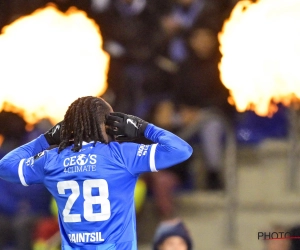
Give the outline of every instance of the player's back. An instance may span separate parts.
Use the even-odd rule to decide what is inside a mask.
[[[63,249],[91,249],[136,249],[136,235],[135,220],[134,199],[133,195],[136,182],[138,175],[131,174],[123,163],[122,163],[111,149],[110,145],[98,143],[94,146],[92,142],[82,146],[81,152],[72,152],[71,147],[64,149],[59,155],[56,148],[47,153],[47,163],[45,167],[45,176],[44,183],[54,197],[59,208],[59,220],[62,239]],[[68,241],[72,242],[69,248]]]

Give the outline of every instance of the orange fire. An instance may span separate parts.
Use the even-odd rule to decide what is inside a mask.
[[[65,13],[60,12],[53,4],[37,10],[30,15],[22,17],[3,29],[0,39],[0,67],[1,71],[0,78],[1,85],[0,96],[0,110],[13,111],[21,111],[26,121],[31,124],[43,118],[48,118],[54,123],[63,119],[64,114],[71,102],[79,97],[89,95],[98,96],[104,93],[107,87],[107,76],[109,57],[107,53],[102,50],[102,39],[100,29],[95,22],[87,17],[86,13],[75,8],[71,8]]]
[[[276,112],[278,103],[289,105],[300,99],[300,72],[299,68],[300,48],[300,33],[296,31],[300,23],[300,0],[261,0],[254,3],[250,1],[244,1],[239,1],[233,10],[228,20],[224,23],[223,28],[219,35],[220,49],[222,56],[219,66],[222,82],[230,91],[232,100],[238,111],[253,110],[259,115],[264,116],[270,116]]]

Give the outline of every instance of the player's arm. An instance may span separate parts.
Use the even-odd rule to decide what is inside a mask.
[[[113,113],[105,119],[107,119],[106,123],[108,126],[107,133],[116,136],[117,141],[128,141],[144,136],[155,143],[149,146],[129,144],[122,148],[128,151],[127,155],[132,154],[132,157],[126,157],[126,160],[132,160],[132,162],[127,162],[127,165],[142,166],[146,159],[151,171],[155,171],[175,165],[188,159],[192,153],[192,147],[186,142],[179,137],[172,133],[147,122],[137,117],[120,113]]]
[[[152,124],[148,124],[144,133],[144,136],[148,139],[156,143],[157,144],[152,144],[150,151],[150,158],[153,154],[153,164],[155,164],[155,169],[157,170],[173,166],[186,160],[190,157],[193,151],[192,147],[185,141],[176,135],[168,131],[158,127]]]
[[[61,123],[57,124],[44,134],[41,135],[35,139],[13,150],[4,156],[0,161],[0,178],[4,179],[8,181],[20,183],[25,184],[21,182],[24,175],[23,168],[27,166],[31,166],[34,160],[34,156],[35,156],[47,149],[50,145],[59,144],[57,133],[60,135],[60,127],[56,127]]]

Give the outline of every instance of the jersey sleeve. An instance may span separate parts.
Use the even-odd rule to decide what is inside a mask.
[[[173,166],[182,162],[188,159],[192,154],[193,150],[191,146],[185,141],[176,135],[168,131],[158,127],[152,124],[149,124],[146,129],[144,134],[146,138],[156,143],[156,144],[152,145],[150,153],[150,158],[152,165],[152,169],[159,170]]]
[[[145,131],[145,137],[155,143],[148,145],[132,143],[124,143],[120,145],[119,151],[121,160],[127,168],[130,173],[135,174],[139,174],[145,172],[156,172],[159,170],[173,166],[186,160],[191,156],[193,150],[191,146],[186,142],[174,134],[156,126],[149,123]]]
[[[33,183],[39,183],[42,181],[44,173],[43,166],[45,158],[41,157],[44,153],[43,151],[49,147],[49,145],[43,135],[42,135],[28,143],[21,146],[13,150],[4,156],[0,161],[0,178],[11,182],[20,183],[26,186]]]

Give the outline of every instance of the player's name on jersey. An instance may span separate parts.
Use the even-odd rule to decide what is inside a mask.
[[[70,240],[70,242],[77,243],[81,242],[85,243],[92,242],[102,242],[105,240],[102,237],[101,232],[93,232],[89,233],[85,232],[86,233],[80,233],[68,234],[68,236]]]
[[[88,165],[84,166],[79,166],[65,167],[64,170],[65,173],[69,173],[84,172],[91,172],[96,171],[96,165]]]

